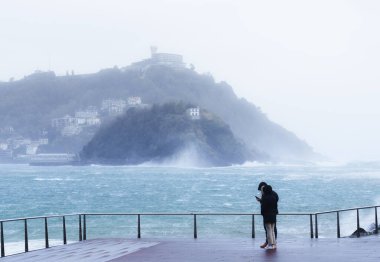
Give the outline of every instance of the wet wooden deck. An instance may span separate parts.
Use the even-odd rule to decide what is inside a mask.
[[[277,250],[265,250],[258,247],[263,241],[259,239],[140,239],[101,239],[89,240],[77,243],[10,256],[0,259],[1,262],[58,261],[93,261],[102,262],[110,261],[114,262],[155,261],[177,262],[194,261],[231,261],[235,262],[246,261],[282,261],[286,262],[323,261],[332,261],[336,262],[345,261],[369,261],[380,261],[380,237],[374,236],[357,239],[279,239]]]

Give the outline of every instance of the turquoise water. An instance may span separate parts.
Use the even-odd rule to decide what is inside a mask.
[[[109,213],[157,212],[224,212],[228,213],[239,212],[244,213],[255,212],[259,213],[259,206],[253,197],[258,193],[257,186],[260,181],[267,181],[280,195],[279,212],[311,212],[380,204],[380,164],[352,164],[350,165],[311,165],[304,166],[274,165],[258,165],[218,168],[209,168],[199,169],[167,167],[131,167],[95,166],[73,167],[32,167],[24,165],[0,165],[0,219],[21,217],[59,214],[104,212]],[[251,237],[251,217],[234,216],[230,217],[210,217],[200,216],[198,220],[198,237],[212,237],[216,236],[235,237]],[[141,217],[142,237],[192,237],[193,224],[192,217],[181,217]],[[88,238],[113,236],[128,237],[136,237],[136,217],[111,217],[87,217]],[[280,236],[309,237],[309,217],[279,217],[278,225]],[[336,215],[326,215],[319,218],[321,237],[334,237],[336,233]],[[7,241],[23,240],[23,223],[19,222],[5,223],[5,236]],[[341,215],[343,234],[348,234],[355,230],[355,212],[347,212]],[[62,239],[62,219],[49,219],[49,237],[56,240]],[[43,221],[30,221],[28,230],[31,239],[43,239]],[[78,217],[67,218],[69,240],[76,240],[78,236],[77,227]],[[374,221],[374,210],[361,212],[361,223],[364,228]],[[263,237],[261,217],[256,217],[256,233],[258,237]]]

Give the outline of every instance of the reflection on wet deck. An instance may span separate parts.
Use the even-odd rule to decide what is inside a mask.
[[[97,239],[61,246],[10,256],[0,259],[5,262],[52,261],[109,261],[118,262],[127,261],[131,262],[138,261],[150,262],[157,261],[226,261],[289,261],[293,262],[302,261],[371,261],[380,261],[380,237],[376,236],[371,237],[334,239],[279,239],[277,250],[265,250],[258,247],[263,241],[259,239]]]

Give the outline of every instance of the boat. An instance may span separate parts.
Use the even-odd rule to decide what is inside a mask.
[[[29,165],[34,166],[56,166],[71,165],[75,165],[79,163],[79,161],[78,156],[74,154],[60,153],[55,153],[53,154],[37,154],[31,157],[31,159],[29,163]]]

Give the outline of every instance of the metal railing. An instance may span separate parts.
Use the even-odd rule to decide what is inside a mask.
[[[81,223],[82,215],[80,214],[66,214],[64,215],[38,216],[34,217],[17,218],[13,219],[0,220],[0,239],[1,253],[1,257],[5,257],[5,251],[4,228],[4,224],[11,222],[23,221],[24,227],[24,251],[27,252],[29,251],[28,223],[28,221],[33,220],[44,220],[44,230],[45,248],[49,248],[49,237],[48,218],[62,218],[62,236],[63,244],[67,244],[66,216],[67,217],[77,216],[79,221],[78,225],[79,237],[79,241],[83,241],[82,234],[82,221]]]
[[[146,216],[188,216],[193,217],[193,237],[196,238],[198,237],[198,233],[197,218],[201,216],[248,216],[252,217],[251,230],[251,234],[252,238],[255,238],[255,217],[262,215],[258,213],[87,213],[83,215],[83,220],[86,221],[87,217],[96,216],[135,216],[137,219],[137,238],[141,238],[141,217]],[[310,217],[310,233],[312,239],[313,237],[313,221],[312,216],[313,218],[314,213],[282,213],[277,216],[305,216]],[[84,232],[83,239],[86,240],[87,238],[86,226],[84,226]]]
[[[42,219],[44,222],[45,248],[49,248],[49,234],[48,219],[53,218],[62,218],[62,239],[64,246],[67,242],[66,217],[78,217],[78,241],[87,240],[87,220],[89,217],[100,216],[133,216],[137,218],[137,223],[136,227],[137,231],[137,238],[141,238],[142,234],[141,229],[141,217],[146,216],[188,216],[192,217],[193,223],[193,237],[198,239],[198,233],[197,218],[201,216],[249,216],[252,218],[251,223],[251,237],[256,238],[255,219],[256,217],[261,215],[257,213],[84,213],[80,214],[76,214],[58,215],[46,216],[30,217],[0,220],[0,233],[1,257],[5,257],[4,224],[9,222],[22,221],[24,222],[24,251],[29,252],[28,223],[29,220],[35,220]],[[347,209],[334,210],[314,213],[282,213],[277,216],[304,216],[309,218],[310,234],[310,238],[319,238],[318,225],[318,217],[325,214],[336,214],[337,228],[337,238],[341,238],[340,225],[340,214],[343,212],[352,211],[356,211],[356,217],[357,237],[360,237],[360,210],[369,209],[374,209],[375,227],[375,234],[378,234],[378,217],[377,210],[380,206],[368,206],[364,207],[360,207]]]
[[[340,221],[340,214],[344,212],[351,211],[356,211],[356,236],[360,238],[360,210],[373,209],[374,209],[375,230],[374,234],[378,234],[378,226],[379,228],[378,221],[378,214],[377,210],[380,206],[367,206],[363,207],[360,207],[345,209],[326,211],[322,212],[318,212],[314,214],[315,218],[315,237],[318,238],[318,217],[319,215],[330,214],[336,214],[337,228],[337,238],[341,238]]]

